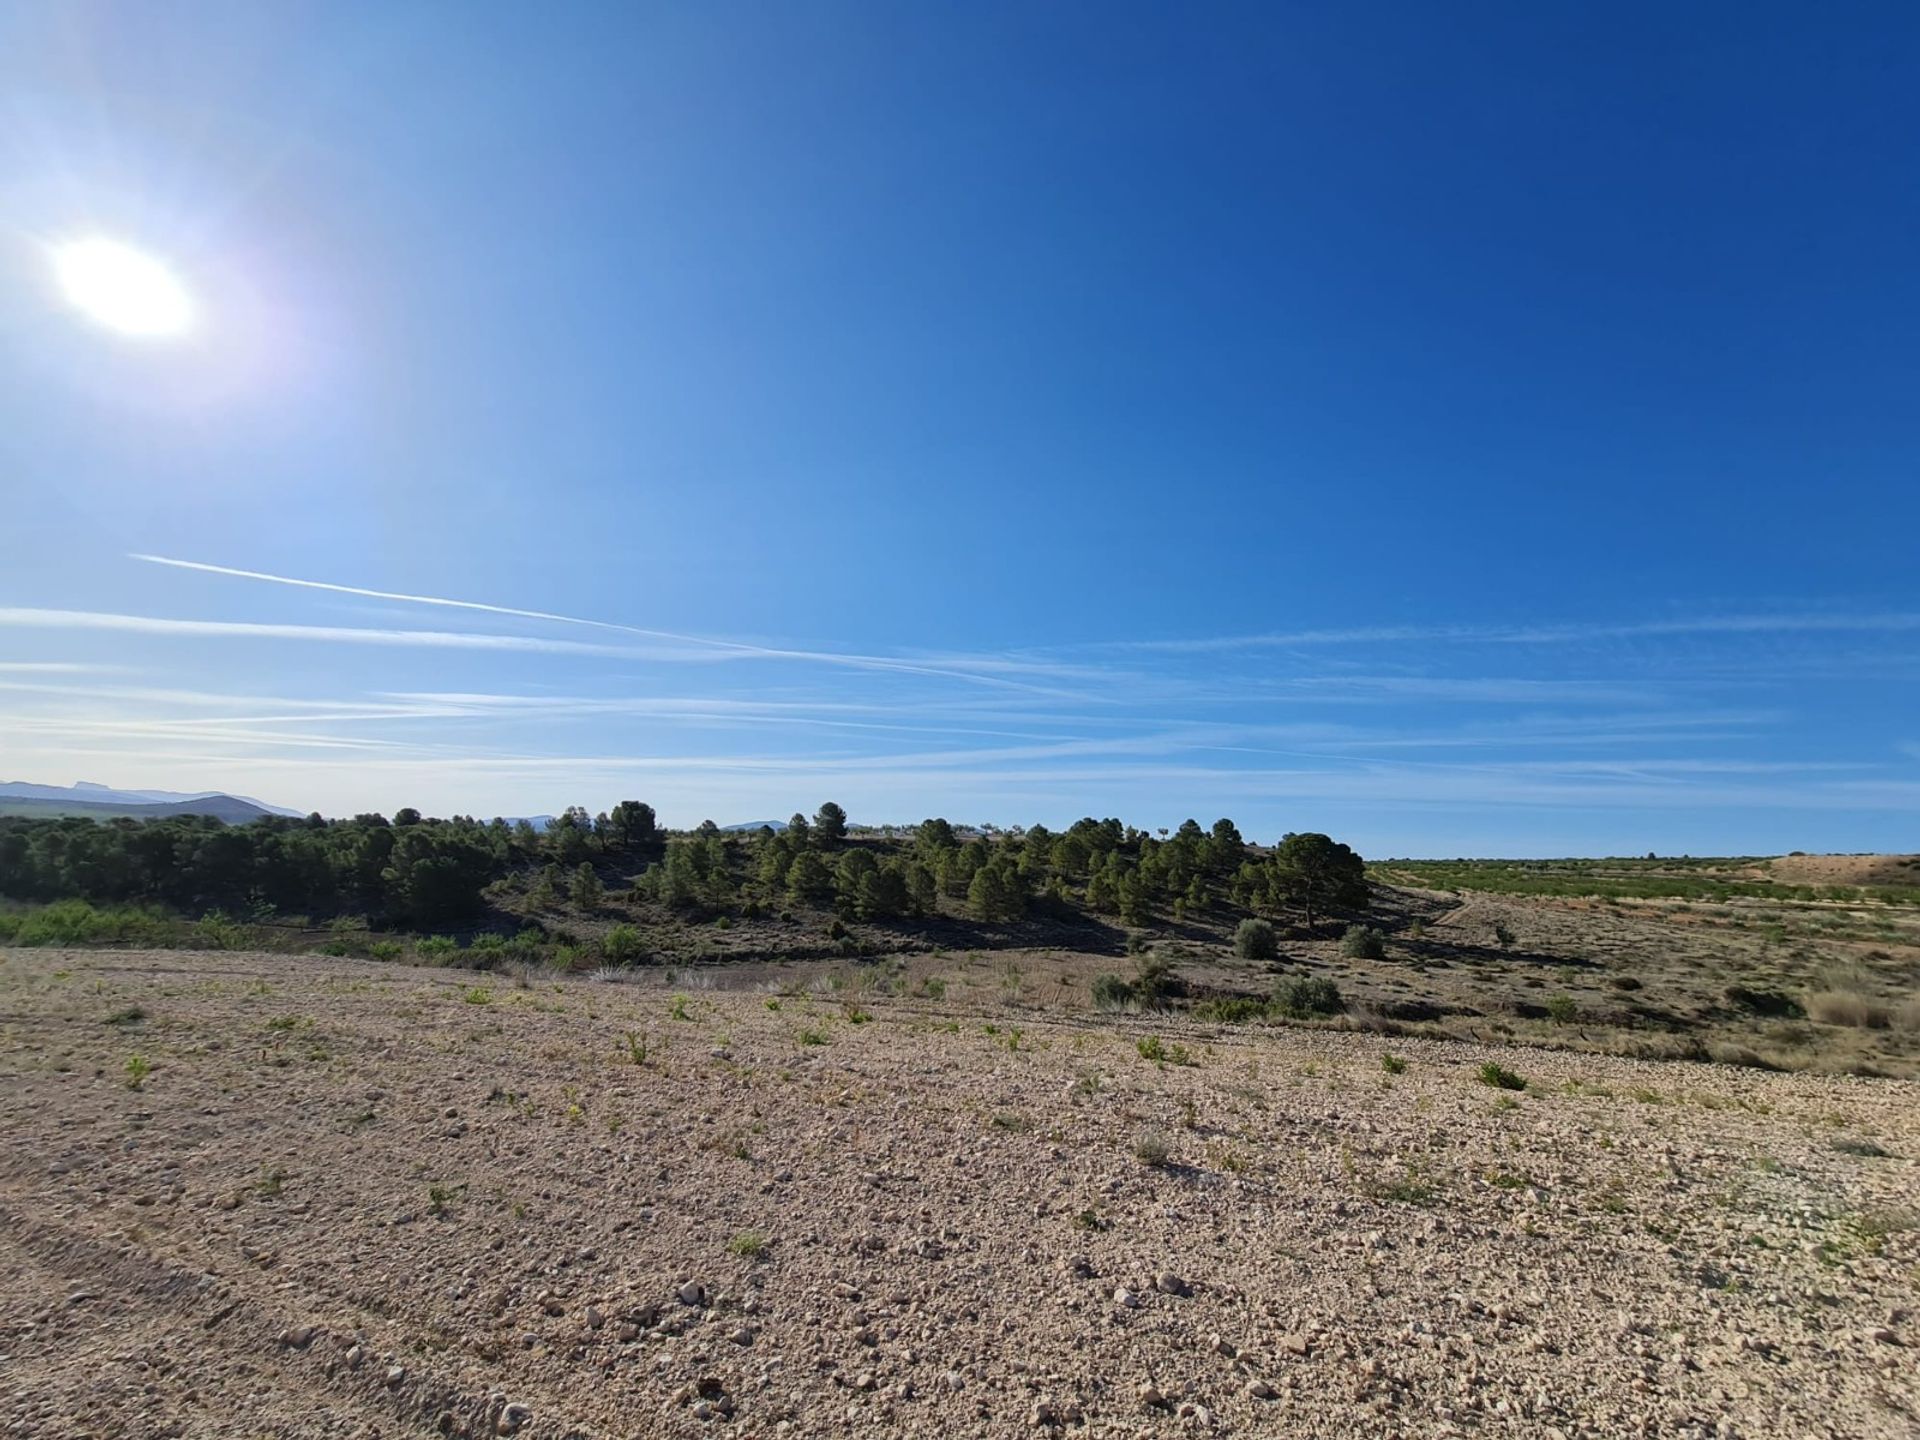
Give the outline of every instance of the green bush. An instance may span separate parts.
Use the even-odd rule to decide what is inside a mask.
[[[127,906],[101,910],[83,900],[67,899],[22,912],[0,912],[0,940],[26,947],[131,942],[153,945],[168,944],[173,934],[165,918]]]
[[[1495,1062],[1489,1061],[1483,1065],[1477,1073],[1477,1077],[1481,1083],[1498,1089],[1510,1091],[1520,1091],[1526,1089],[1527,1083],[1521,1076]]]
[[[1276,989],[1273,1003],[1283,1013],[1294,1018],[1310,1018],[1337,1015],[1345,1010],[1345,1002],[1335,982],[1323,977],[1295,977]]]
[[[1097,1009],[1105,1011],[1117,1011],[1127,1009],[1134,1001],[1134,988],[1131,982],[1116,974],[1105,973],[1096,977],[1092,984],[1092,1000]]]
[[[192,936],[194,945],[200,948],[219,950],[233,950],[243,948],[247,938],[245,930],[222,911],[212,910],[193,926]]]
[[[1545,1006],[1548,1015],[1555,1023],[1564,1024],[1569,1023],[1576,1018],[1578,1011],[1577,1003],[1571,995],[1557,994],[1546,999]]]
[[[415,945],[416,955],[421,959],[437,963],[446,963],[459,952],[459,944],[453,937],[443,936],[430,936],[417,941]]]
[[[631,924],[622,923],[614,926],[600,940],[600,949],[603,956],[609,963],[619,965],[630,965],[644,961],[647,957],[645,946],[639,931]]]
[[[1278,935],[1270,921],[1251,917],[1241,921],[1236,929],[1234,939],[1234,951],[1239,958],[1260,961],[1273,960],[1278,954]]]
[[[1341,953],[1348,958],[1375,960],[1386,959],[1385,935],[1375,927],[1355,925],[1348,928],[1341,941]]]
[[[403,947],[399,942],[383,940],[374,943],[370,948],[371,957],[377,961],[398,961],[403,953]]]

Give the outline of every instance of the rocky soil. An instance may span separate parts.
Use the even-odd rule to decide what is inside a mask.
[[[814,988],[672,991],[655,982],[511,981],[463,972],[239,954],[10,951],[0,964],[0,1434],[30,1436],[783,1435],[1914,1436],[1920,1429],[1920,1085],[1310,1031],[1211,1028],[1175,1019],[1094,1017],[1008,993],[905,1000]],[[1489,1062],[1518,1073],[1521,1091],[1482,1083]]]

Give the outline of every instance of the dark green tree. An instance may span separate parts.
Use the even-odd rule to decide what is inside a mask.
[[[1365,909],[1369,899],[1364,860],[1348,846],[1318,832],[1288,833],[1272,854],[1270,863],[1274,892],[1281,901],[1304,909],[1307,928],[1313,929],[1316,913],[1330,909],[1357,910]]]
[[[836,802],[828,801],[821,805],[814,816],[813,829],[815,842],[825,848],[832,848],[846,837],[848,824],[846,813]]]
[[[615,806],[609,816],[611,838],[620,848],[629,849],[653,843],[657,832],[657,818],[653,807],[643,802],[626,799]]]

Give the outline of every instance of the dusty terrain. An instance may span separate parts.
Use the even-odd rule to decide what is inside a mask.
[[[1920,884],[1920,855],[1791,855],[1772,859],[1757,868],[1769,878],[1791,884],[1836,885],[1890,885],[1909,886]]]
[[[655,972],[618,984],[235,953],[0,951],[0,1431],[25,1436],[1080,1434],[1911,1436],[1920,1430],[1920,1085],[1347,1033],[1092,1014],[1029,983],[951,983],[937,999],[881,996],[800,966],[750,989],[673,989]],[[1481,1083],[1488,1061],[1518,1071],[1524,1091]]]

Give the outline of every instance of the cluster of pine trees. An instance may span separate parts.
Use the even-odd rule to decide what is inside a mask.
[[[902,840],[850,835],[847,815],[835,802],[745,836],[723,832],[710,822],[679,836],[662,831],[652,806],[629,799],[598,815],[571,808],[540,831],[527,822],[428,819],[413,809],[341,820],[268,818],[240,828],[193,816],[158,820],[0,819],[0,897],[158,903],[193,912],[216,908],[248,915],[357,913],[393,926],[429,927],[475,919],[486,909],[486,887],[505,876],[531,875],[535,905],[600,909],[609,873],[634,894],[679,911],[711,914],[828,907],[845,917],[892,922],[961,909],[978,921],[1006,925],[1038,910],[1062,915],[1085,909],[1138,925],[1155,918],[1303,909],[1308,916],[1366,905],[1365,865],[1351,849],[1320,834],[1290,834],[1269,851],[1254,850],[1227,818],[1204,831],[1194,820],[1156,836],[1110,819],[1084,818],[1057,834],[1043,826],[992,834],[959,831],[945,819],[927,819]]]
[[[342,819],[268,817],[244,826],[229,826],[209,817],[182,816],[159,819],[0,818],[0,896],[28,901],[78,898],[97,903],[152,903],[195,915],[212,909],[246,916],[359,914],[380,925],[421,928],[473,921],[484,912],[486,886],[523,868],[558,863],[577,868],[623,856],[636,865],[658,854],[661,836],[652,807],[629,800],[596,817],[571,809],[542,831],[525,821],[426,818],[414,809]]]
[[[1085,818],[1058,834],[1041,825],[1003,835],[962,835],[944,818],[927,819],[904,844],[849,838],[842,808],[829,802],[810,820],[797,814],[778,832],[767,826],[742,843],[708,826],[668,845],[662,862],[642,880],[650,897],[678,909],[716,913],[735,907],[828,906],[850,919],[886,920],[939,914],[943,898],[962,903],[971,918],[990,923],[1013,923],[1038,907],[1060,914],[1083,908],[1142,925],[1158,914],[1203,915],[1225,908],[1245,912],[1301,908],[1309,915],[1366,906],[1364,863],[1350,848],[1319,834],[1290,835],[1264,855],[1249,848],[1233,821],[1221,818],[1208,832],[1192,820],[1159,838],[1112,819]]]

